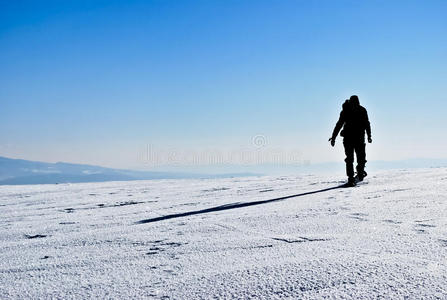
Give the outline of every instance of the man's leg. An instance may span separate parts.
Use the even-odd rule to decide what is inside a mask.
[[[343,142],[344,146],[346,158],[345,157],[346,169],[346,173],[349,179],[354,177],[354,170],[353,166],[354,158],[354,146],[353,144],[348,142]]]
[[[356,156],[357,160],[357,167],[356,167],[359,178],[360,179],[362,180],[364,176],[363,177],[365,165],[367,161],[366,160],[365,144],[364,141],[360,141],[362,142],[357,143],[355,147]]]

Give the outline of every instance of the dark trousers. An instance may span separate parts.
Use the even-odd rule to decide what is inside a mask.
[[[357,165],[356,169],[358,174],[363,174],[366,162],[365,144],[364,139],[350,140],[344,139],[343,142],[346,156],[345,160],[346,164],[346,173],[348,177],[354,177],[354,170],[353,166],[354,160],[354,151],[357,159]]]

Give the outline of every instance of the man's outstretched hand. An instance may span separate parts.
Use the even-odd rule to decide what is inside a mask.
[[[328,141],[330,142],[332,147],[334,147],[335,143],[335,138],[331,137],[331,139],[330,137]]]
[[[372,138],[370,137],[368,137],[368,143],[372,143]]]

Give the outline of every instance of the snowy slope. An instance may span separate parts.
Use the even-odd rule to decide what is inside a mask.
[[[389,299],[447,299],[447,168],[380,172],[366,178],[367,183],[355,188],[339,188],[317,192],[339,185],[343,177],[332,178],[320,176],[169,180],[21,186],[3,186],[0,190],[0,298],[61,298],[68,299],[103,298],[206,299],[215,298],[253,298],[266,299],[289,298],[310,299],[330,297],[375,299],[380,296]],[[232,204],[265,200],[313,191],[314,193],[243,207]],[[197,212],[188,216],[150,222],[153,218],[185,212]],[[198,211],[223,205],[219,211]]]

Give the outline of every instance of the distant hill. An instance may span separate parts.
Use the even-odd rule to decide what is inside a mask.
[[[40,184],[68,183],[91,182],[116,181],[141,180],[166,179],[199,178],[232,177],[249,176],[258,175],[251,173],[208,174],[166,172],[160,172],[138,171],[106,168],[97,166],[89,165],[65,163],[61,162],[55,163],[49,163],[7,158],[5,157],[0,157],[0,185]]]
[[[232,165],[190,168],[179,171],[175,169],[167,169],[167,171],[140,171],[106,168],[98,166],[57,162],[59,163],[49,163],[8,158],[0,156],[0,185],[41,184],[92,182],[141,180],[198,178],[217,178],[251,176],[258,176],[262,174],[276,175],[332,173],[343,176],[345,167],[343,161],[337,162],[319,163],[304,165],[284,165],[266,164],[250,166]],[[409,159],[397,161],[372,161],[367,163],[367,172],[386,169],[406,169],[447,166],[447,159]]]

